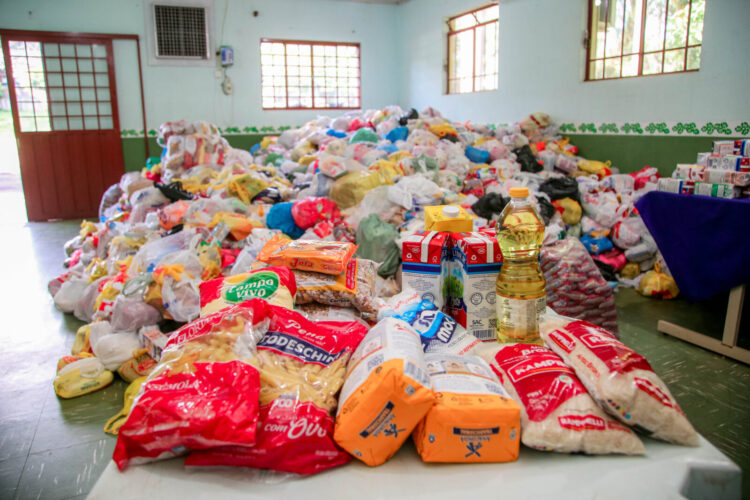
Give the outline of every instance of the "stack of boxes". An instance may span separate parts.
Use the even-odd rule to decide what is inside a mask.
[[[713,152],[699,153],[695,164],[678,164],[671,178],[658,179],[658,190],[680,194],[693,194],[724,198],[731,198],[750,197],[750,139],[734,140],[713,142]]]
[[[419,231],[404,237],[402,251],[402,286],[417,291],[423,300],[429,300],[480,340],[488,341],[496,339],[496,312],[495,308],[496,280],[502,264],[502,256],[494,231],[453,233],[433,231]]]

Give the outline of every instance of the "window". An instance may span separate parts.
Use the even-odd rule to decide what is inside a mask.
[[[491,90],[496,90],[498,86],[498,26],[499,8],[497,4],[493,4],[448,19],[448,63],[447,94],[455,94]]]
[[[361,105],[360,67],[360,47],[358,43],[341,43],[275,40],[262,39],[261,47],[262,109],[358,109]]]
[[[705,0],[590,0],[589,11],[590,20],[586,80],[599,80],[690,71],[697,71],[700,66],[702,35]]]
[[[208,57],[207,50],[207,36],[205,20],[205,9],[198,7],[188,7],[164,5],[154,5],[154,19],[156,30],[156,57],[179,57],[204,59]]]

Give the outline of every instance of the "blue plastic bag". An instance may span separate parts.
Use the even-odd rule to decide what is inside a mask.
[[[466,157],[470,160],[475,163],[489,163],[490,157],[490,152],[486,151],[475,148],[471,146],[467,146],[465,152]]]
[[[399,140],[406,140],[409,134],[409,129],[405,126],[402,126],[392,129],[384,138],[394,143]]]
[[[598,255],[609,250],[613,249],[613,243],[606,237],[593,238],[590,234],[586,234],[580,238],[581,243],[584,245],[590,254]]]
[[[291,238],[296,239],[300,237],[304,234],[304,230],[295,224],[292,214],[292,208],[293,202],[286,202],[273,205],[267,214],[266,221],[268,228],[280,230]]]
[[[338,131],[334,129],[328,129],[326,133],[327,135],[332,136],[338,138],[344,138],[346,137],[346,133],[342,131]]]

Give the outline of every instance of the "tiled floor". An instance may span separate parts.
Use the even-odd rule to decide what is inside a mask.
[[[0,487],[0,498],[41,498],[55,500],[85,497],[110,458],[115,440],[101,431],[106,420],[121,409],[125,383],[118,381],[106,389],[74,400],[59,400],[51,389],[57,359],[68,352],[80,322],[55,310],[46,290],[47,281],[59,273],[63,257],[62,244],[77,232],[76,222],[65,222],[20,225],[17,212],[0,224],[3,249],[0,261],[0,311],[4,320],[0,333]],[[662,317],[689,326],[701,325],[716,330],[722,321],[721,302],[698,306],[682,301],[665,303],[641,297],[631,290],[622,290],[618,295],[621,337],[630,345],[647,356],[657,372],[661,374],[698,430],[739,464],[744,472],[743,494],[750,497],[750,368],[655,332],[656,319]],[[748,323],[744,338],[750,335]]]

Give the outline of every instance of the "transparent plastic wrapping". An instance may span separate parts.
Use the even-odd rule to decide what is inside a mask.
[[[480,351],[480,356],[488,362],[508,393],[521,407],[522,444],[540,450],[565,453],[608,454],[612,453],[634,455],[645,454],[645,448],[637,436],[628,428],[609,417],[589,395],[573,370],[566,365],[560,357],[547,347],[527,344],[506,344],[498,346],[488,346]]]
[[[698,436],[667,387],[651,367],[646,359],[621,342],[609,332],[589,323],[559,316],[547,315],[541,325],[541,334],[546,344],[572,368],[590,393],[604,409],[621,421],[653,437],[682,445],[698,446]]]
[[[335,275],[339,275],[345,272],[351,258],[358,247],[349,242],[303,240],[293,241],[281,235],[276,235],[271,238],[258,255],[258,260],[274,266],[285,266],[289,268]]]
[[[302,474],[311,474],[349,462],[352,458],[338,447],[333,440],[334,421],[332,415],[337,405],[337,395],[343,383],[347,361],[368,330],[358,322],[310,322],[299,313],[275,306],[268,306],[270,318],[268,332],[258,344],[257,356],[253,362],[260,372],[261,381],[260,398],[260,422],[255,446],[249,448],[225,447],[192,453],[186,460],[186,466],[239,466]]]
[[[616,333],[618,329],[614,293],[602,276],[593,260],[581,242],[574,238],[567,238],[541,248],[541,263],[546,281],[547,303],[555,312],[580,319],[584,319]]]
[[[268,328],[268,305],[264,301],[256,299],[226,309],[188,324],[173,333],[162,354],[160,361],[141,388],[129,416],[120,429],[113,457],[120,471],[129,465],[174,457],[192,449],[200,449],[224,445],[252,446],[256,440],[260,379],[258,370],[250,364],[258,341]]]

